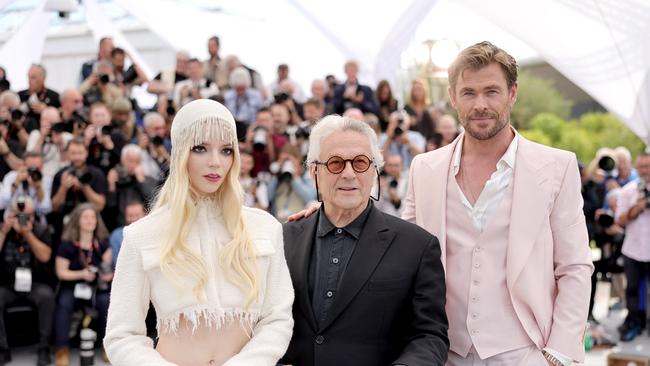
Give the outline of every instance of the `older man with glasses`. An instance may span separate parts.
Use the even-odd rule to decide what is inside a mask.
[[[383,162],[374,131],[363,122],[333,115],[321,120],[312,130],[307,162],[322,204],[319,211],[301,220],[288,223],[284,226],[285,253],[296,293],[293,314],[295,322],[293,337],[282,363],[296,365],[444,365],[448,352],[447,321],[444,308],[445,283],[438,239],[417,226],[379,211],[369,198],[378,198],[379,192],[370,195]]]

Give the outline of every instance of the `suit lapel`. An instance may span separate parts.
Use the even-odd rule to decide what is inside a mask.
[[[453,174],[451,167],[454,149],[459,141],[463,138],[463,133],[450,144],[429,155],[424,161],[424,165],[430,170],[417,184],[425,186],[419,190],[423,198],[417,197],[420,205],[425,205],[425,207],[417,212],[418,218],[416,223],[437,237],[439,241],[441,249],[441,259],[443,266],[446,272],[446,203],[449,174]]]
[[[338,294],[320,331],[324,330],[331,325],[336,318],[340,315],[358,293],[368,280],[381,260],[385,252],[390,245],[396,233],[389,230],[380,211],[376,208],[372,207],[365,225],[361,233],[359,240],[345,272],[338,291]]]
[[[293,240],[295,241],[292,246],[294,248],[289,265],[293,268],[296,275],[294,279],[296,286],[297,301],[301,310],[309,321],[311,326],[315,331],[318,329],[313,310],[310,297],[309,284],[308,280],[309,276],[309,269],[312,251],[318,219],[320,213],[318,211],[301,221],[299,231]]]
[[[535,154],[534,145],[520,136],[513,181],[513,192],[507,254],[507,285],[511,290],[517,278],[526,264],[537,238],[537,234],[543,222],[544,218],[548,216],[548,206],[550,198],[550,186],[548,177],[544,168],[550,161],[544,159],[542,154]]]

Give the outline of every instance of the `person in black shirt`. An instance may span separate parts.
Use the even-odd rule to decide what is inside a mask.
[[[98,339],[103,339],[103,334],[105,330],[109,299],[110,284],[112,280],[112,253],[108,239],[109,234],[96,208],[90,202],[78,205],[71,214],[62,236],[62,241],[57,252],[55,262],[56,274],[60,281],[60,285],[56,301],[57,306],[54,320],[56,356],[56,364],[69,365],[69,332],[72,313],[76,307],[85,304],[97,310],[98,332]]]
[[[39,128],[40,113],[48,106],[56,108],[61,107],[59,93],[50,89],[45,86],[46,72],[45,68],[41,65],[37,64],[32,64],[28,71],[28,89],[18,92],[21,102],[21,109],[26,115],[24,126],[28,133],[35,129]]]
[[[5,214],[0,231],[0,365],[10,361],[10,357],[3,315],[5,308],[19,298],[23,298],[35,305],[38,311],[40,341],[38,348],[38,358],[37,365],[46,365],[50,363],[49,341],[51,332],[54,309],[54,292],[48,284],[52,276],[48,271],[46,264],[50,259],[52,253],[50,236],[47,227],[34,219],[34,208],[32,198],[22,195],[16,197]]]

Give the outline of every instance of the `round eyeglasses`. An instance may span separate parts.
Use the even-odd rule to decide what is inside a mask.
[[[330,173],[335,174],[340,174],[345,168],[347,163],[350,162],[353,170],[358,173],[362,173],[367,171],[370,168],[372,161],[371,159],[364,155],[358,155],[351,159],[344,159],[339,156],[332,156],[325,162],[314,161],[315,164],[320,165],[324,165]]]

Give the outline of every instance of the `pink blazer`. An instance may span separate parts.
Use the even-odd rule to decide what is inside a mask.
[[[492,270],[506,270],[507,285],[514,308],[521,323],[529,336],[539,348],[549,347],[579,362],[584,361],[584,349],[583,340],[587,317],[591,283],[590,278],[593,269],[584,215],[580,180],[576,157],[573,153],[544,146],[530,141],[520,136],[515,165],[513,196],[506,267]],[[416,156],[411,163],[408,192],[402,218],[415,223],[438,237],[441,245],[443,267],[446,262],[446,231],[445,218],[447,179],[453,152],[462,134],[453,143],[440,149]],[[445,275],[469,276],[469,272]]]

